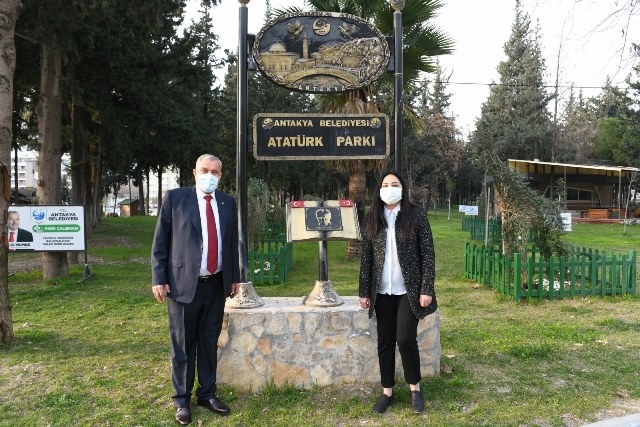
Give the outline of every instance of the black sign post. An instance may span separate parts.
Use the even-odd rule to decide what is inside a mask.
[[[394,102],[395,108],[394,115],[395,165],[396,171],[402,173],[402,140],[403,102],[403,46],[402,23],[402,10],[405,4],[405,0],[391,0],[391,5],[395,11],[393,15],[394,19],[395,64],[394,93]]]
[[[247,5],[251,0],[238,0],[240,4],[239,9],[239,23],[238,66],[237,88],[238,92],[237,101],[237,141],[236,164],[236,189],[238,196],[238,226],[239,248],[240,290],[234,298],[227,302],[227,306],[235,308],[254,308],[264,305],[263,300],[256,293],[251,282],[248,282],[248,256],[247,233],[247,212],[248,208],[247,197],[248,188],[247,181],[247,170],[248,156],[247,149],[248,137],[247,133],[248,125],[248,40],[248,10]]]

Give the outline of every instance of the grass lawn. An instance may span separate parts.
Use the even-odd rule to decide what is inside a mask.
[[[220,395],[232,406],[233,415],[222,419],[193,404],[194,425],[347,426],[408,425],[458,426],[576,426],[602,418],[640,411],[640,313],[638,297],[588,298],[519,303],[463,278],[463,250],[468,234],[462,231],[458,212],[448,222],[445,212],[430,215],[436,246],[437,267],[436,286],[441,315],[442,374],[438,377],[423,379],[422,387],[428,409],[419,417],[409,411],[409,396],[405,386],[396,388],[396,402],[384,416],[369,413],[380,389],[378,384],[359,384],[298,390],[288,387],[267,387],[253,394],[220,385]],[[11,253],[9,261],[11,295],[16,338],[11,344],[0,344],[0,426],[174,426],[171,397],[170,354],[166,306],[156,303],[150,291],[149,252],[156,218],[105,218],[89,242],[89,264],[93,277],[78,285],[83,265],[72,267],[69,279],[43,282],[39,269],[40,254]],[[318,276],[317,243],[294,244],[293,269],[285,285],[255,286],[260,296],[307,296]],[[620,225],[575,224],[566,239],[579,246],[624,251],[640,248],[640,226],[628,226],[624,237]],[[329,277],[340,295],[356,295],[359,262],[344,259],[344,242],[329,242]]]

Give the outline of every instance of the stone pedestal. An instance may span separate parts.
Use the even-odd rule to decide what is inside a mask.
[[[304,305],[301,298],[279,298],[263,298],[264,306],[250,310],[237,309],[226,307],[222,332],[219,340],[218,357],[218,380],[220,384],[227,384],[242,390],[256,390],[272,381],[277,385],[289,384],[298,387],[347,383],[380,383],[377,353],[376,317],[369,320],[366,311],[359,308],[359,297],[343,297],[344,304],[334,307],[315,307]],[[418,340],[421,362],[421,372],[424,377],[439,375],[440,368],[440,314],[437,312],[420,321],[418,328]],[[396,374],[399,382],[405,381],[398,352],[396,358]]]

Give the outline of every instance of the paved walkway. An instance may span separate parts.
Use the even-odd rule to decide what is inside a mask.
[[[590,424],[583,426],[584,427],[640,427],[640,413],[609,419]]]

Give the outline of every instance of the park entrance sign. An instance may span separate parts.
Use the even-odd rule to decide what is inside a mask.
[[[385,37],[377,28],[361,18],[353,15],[325,12],[304,12],[295,14],[285,15],[266,24],[257,35],[253,48],[253,56],[260,71],[275,83],[291,89],[314,93],[340,92],[357,89],[371,84],[386,70],[390,57],[390,49]]]
[[[390,150],[389,137],[389,118],[383,114],[361,115],[310,114],[260,113],[253,117],[253,147],[254,157],[258,160],[312,160],[361,159],[384,159],[389,157]]]
[[[394,146],[396,154],[402,153],[402,15],[405,0],[392,0],[394,37],[392,38],[394,50],[392,65],[390,43],[378,28],[358,16],[338,13],[314,11],[285,14],[267,23],[249,43],[248,26],[248,0],[238,0],[240,4],[237,72],[238,82],[237,89],[236,188],[238,199],[240,290],[227,306],[238,308],[255,308],[264,304],[248,281],[247,214],[248,175],[247,170],[249,144],[248,89],[248,70],[255,67],[272,82],[285,88],[315,94],[328,94],[362,90],[366,91],[385,72],[394,72]],[[385,115],[340,115],[284,114],[273,112],[255,115],[253,121],[253,143],[254,157],[259,160],[335,160],[388,159],[390,155],[389,118]],[[327,267],[327,240],[322,238],[319,242],[319,280],[304,304],[323,306],[339,305],[343,303],[331,288]],[[397,170],[401,171],[400,154],[395,160]]]

